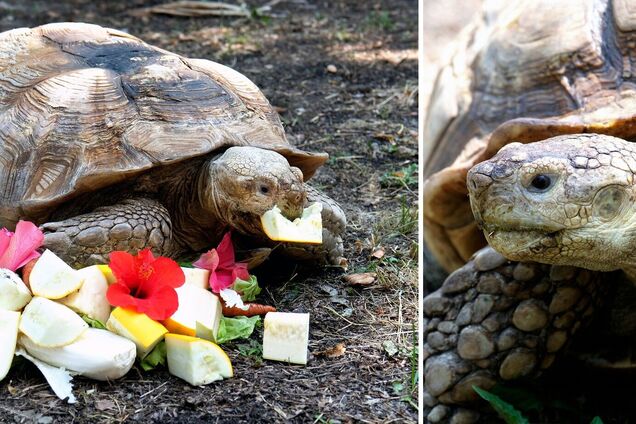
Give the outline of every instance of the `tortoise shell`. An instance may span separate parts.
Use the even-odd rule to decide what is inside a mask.
[[[452,271],[465,263],[475,251],[487,243],[476,225],[470,208],[466,184],[466,173],[475,164],[489,158],[503,146],[512,142],[527,143],[563,134],[592,132],[612,135],[636,141],[636,7],[631,0],[567,0],[555,2],[550,0],[528,0],[521,2],[503,2],[498,9],[485,9],[477,21],[467,28],[450,63],[440,70],[433,91],[424,130],[424,176],[428,178],[424,185],[424,235],[426,243],[446,271]]]
[[[306,180],[327,160],[327,154],[311,154],[292,147],[288,142],[278,116],[262,93],[249,79],[225,66],[207,60],[186,58],[150,45],[124,32],[83,23],[58,23],[32,28],[20,28],[0,34],[0,226],[11,226],[22,216],[37,219],[56,206],[83,193],[94,191],[138,175],[154,167],[183,161],[231,146],[251,145],[277,151],[302,170]]]

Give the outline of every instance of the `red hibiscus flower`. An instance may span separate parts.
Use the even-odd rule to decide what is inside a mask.
[[[230,232],[227,232],[216,249],[212,249],[201,256],[199,260],[193,263],[194,267],[210,270],[209,286],[214,293],[218,293],[223,289],[231,287],[236,279],[249,280],[249,274],[247,268],[247,263],[236,263]]]
[[[5,228],[0,229],[0,268],[5,268],[14,271],[20,268],[31,260],[40,256],[37,250],[43,243],[44,236],[41,230],[33,223],[26,221],[19,221],[17,225],[14,233],[9,231]]]
[[[175,288],[182,286],[185,281],[185,276],[182,270],[176,262],[166,257],[155,258],[149,248],[138,252],[136,257],[126,252],[116,251],[110,254],[110,267],[117,281],[109,286],[107,293],[107,299],[111,305],[135,310],[140,313],[144,313],[154,320],[162,321],[168,318],[178,309],[178,299]]]

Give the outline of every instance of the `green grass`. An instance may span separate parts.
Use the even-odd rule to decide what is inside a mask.
[[[369,28],[373,28],[380,29],[384,31],[389,31],[394,28],[395,24],[388,11],[372,11],[367,17],[365,21],[365,27]]]
[[[381,186],[386,188],[397,187],[402,187],[410,190],[417,185],[418,179],[418,167],[417,163],[413,163],[396,171],[390,171],[383,174],[380,178],[380,182]]]

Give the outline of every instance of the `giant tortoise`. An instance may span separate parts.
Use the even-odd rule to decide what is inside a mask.
[[[607,320],[601,328],[615,335],[635,334],[634,281],[636,274],[636,193],[634,177],[636,170],[636,134],[636,5],[630,0],[488,2],[477,22],[464,33],[462,42],[450,63],[441,69],[436,82],[425,127],[424,237],[428,248],[450,274],[440,289],[424,298],[424,375],[426,415],[429,422],[475,422],[476,412],[455,407],[475,400],[473,385],[488,389],[500,381],[535,376],[552,365],[581,326],[602,311]],[[617,365],[615,356],[613,362],[587,355],[596,365]],[[619,366],[634,366],[628,359]]]
[[[327,155],[308,153],[289,144],[278,116],[259,89],[243,75],[227,67],[204,59],[189,59],[148,44],[124,32],[83,23],[60,23],[31,28],[20,28],[0,34],[0,225],[12,229],[20,218],[38,223],[45,233],[45,246],[75,265],[103,262],[112,250],[136,251],[150,246],[156,254],[178,257],[211,248],[228,229],[251,246],[267,246],[298,258],[343,264],[342,236],[346,219],[339,205],[305,183],[327,159]],[[296,218],[308,203],[323,203],[323,245],[317,246],[298,244],[276,244],[268,240],[260,226],[260,215],[277,205],[287,218]]]

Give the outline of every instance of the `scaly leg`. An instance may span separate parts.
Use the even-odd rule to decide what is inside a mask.
[[[601,273],[570,267],[511,262],[487,246],[475,254],[472,260],[449,276],[440,289],[427,296],[423,301],[424,323],[424,393],[425,415],[430,423],[447,422],[475,423],[479,415],[470,409],[458,409],[458,405],[469,403],[478,399],[472,385],[488,390],[498,381],[537,376],[551,364],[583,322],[592,314],[600,297]]]
[[[125,200],[118,204],[98,208],[89,213],[73,217],[62,221],[42,224],[41,228],[45,234],[44,245],[70,264],[77,267],[98,263],[108,263],[108,253],[118,250],[135,253],[148,246],[157,255],[171,256],[173,252],[171,223],[168,210],[156,201],[142,198]]]

